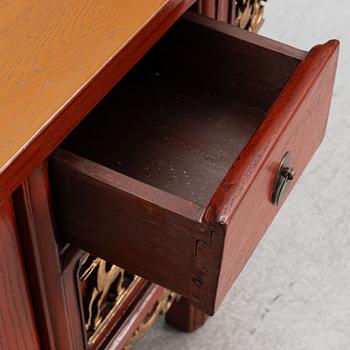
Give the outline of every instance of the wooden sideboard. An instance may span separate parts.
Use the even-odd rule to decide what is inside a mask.
[[[0,330],[0,349],[128,349],[147,332],[159,315],[165,315],[168,322],[179,329],[190,332],[200,327],[209,315],[214,314],[319,145],[325,133],[336,69],[339,43],[335,40],[317,46],[306,52],[255,34],[263,22],[263,1],[130,0],[110,2],[92,0],[81,2],[65,0],[59,3],[22,0],[2,5],[0,31],[1,42],[0,175],[0,314],[3,326]]]

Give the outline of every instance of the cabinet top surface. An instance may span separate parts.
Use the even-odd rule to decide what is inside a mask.
[[[1,5],[0,12],[0,102],[0,175],[8,166],[63,109],[115,55],[160,11],[173,0],[127,0],[111,1],[89,0],[80,1],[70,0],[55,1],[31,0],[12,0]]]

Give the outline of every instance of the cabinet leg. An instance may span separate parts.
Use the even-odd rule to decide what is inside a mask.
[[[167,323],[180,330],[186,332],[193,332],[204,324],[208,316],[198,309],[190,304],[187,298],[182,297],[177,301],[175,301],[169,310],[166,315],[166,319]]]

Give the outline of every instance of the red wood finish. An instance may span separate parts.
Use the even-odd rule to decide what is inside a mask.
[[[97,72],[87,83],[78,90],[74,96],[64,104],[60,110],[56,111],[54,117],[47,123],[27,142],[26,146],[22,149],[1,169],[0,178],[0,203],[10,195],[31,172],[37,166],[48,157],[48,156],[68,134],[86,115],[105,95],[147,51],[194,2],[196,0],[171,0],[138,32],[133,36],[127,44],[102,67],[101,66]]]
[[[51,209],[51,201],[46,162],[37,167],[16,192],[14,197],[16,210],[18,218],[22,244],[24,248],[26,266],[30,277],[29,281],[41,338],[45,349],[69,350],[83,348],[82,330],[79,333],[79,337],[73,337],[70,327],[70,316],[66,306],[66,299],[62,276],[61,262],[59,254],[59,249],[55,237],[55,229]],[[80,323],[75,326],[81,330]]]
[[[174,302],[169,310],[166,315],[166,320],[169,324],[178,329],[185,332],[192,332],[198,329],[204,324],[208,317],[207,315],[192,305],[188,299],[183,297],[179,300]]]
[[[216,309],[246,263],[279,209],[271,201],[274,178],[281,160],[286,151],[290,151],[292,155],[292,165],[297,174],[290,187],[289,192],[301,175],[323,138],[326,128],[334,82],[338,56],[338,48],[339,44],[335,39],[325,44],[314,47],[299,66],[268,113],[263,123],[237,159],[214,195],[205,213],[205,220],[209,222],[218,222],[225,227],[226,235],[215,309]]]
[[[40,347],[28,289],[19,243],[13,208],[11,200],[8,200],[0,206],[0,324],[0,349],[7,350],[30,350],[39,349]]]

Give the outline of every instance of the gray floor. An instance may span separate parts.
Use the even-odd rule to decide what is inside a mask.
[[[266,21],[261,34],[303,49],[310,49],[314,44],[326,41],[331,38],[340,38],[342,45],[336,85],[326,138],[298,184],[269,229],[262,242],[230,292],[215,317],[211,318],[202,329],[192,334],[183,334],[165,325],[162,319],[158,320],[154,328],[134,349],[139,350],[184,350],[197,349],[272,350],[276,349],[299,350],[350,350],[350,120],[349,116],[350,72],[350,0],[269,0],[266,6]]]

